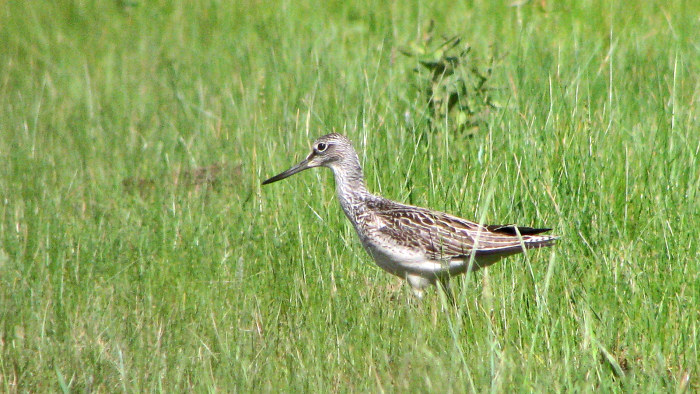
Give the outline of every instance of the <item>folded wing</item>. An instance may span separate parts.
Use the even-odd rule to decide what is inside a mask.
[[[513,225],[481,225],[444,213],[396,203],[385,201],[381,207],[374,207],[386,225],[378,230],[384,235],[392,238],[396,243],[411,247],[418,247],[426,251],[427,258],[434,260],[449,260],[467,257],[474,253],[475,257],[486,256],[504,256],[521,252],[525,249],[536,248],[552,245],[557,237],[535,235],[551,230],[544,228],[520,227]]]

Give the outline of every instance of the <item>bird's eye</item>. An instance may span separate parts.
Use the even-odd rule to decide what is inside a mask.
[[[326,150],[327,148],[327,144],[323,143],[319,143],[317,146],[317,150],[318,152],[322,152]]]

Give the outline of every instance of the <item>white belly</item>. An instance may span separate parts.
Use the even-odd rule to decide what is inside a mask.
[[[423,254],[407,248],[395,247],[387,247],[383,245],[379,245],[365,238],[360,240],[367,251],[373,258],[378,266],[384,270],[394,275],[405,278],[407,274],[416,274],[425,277],[432,277],[444,275],[455,275],[477,270],[481,268],[492,264],[501,258],[478,259],[471,262],[469,258],[448,260],[444,261],[429,259]]]
[[[455,268],[451,262],[444,262],[427,259],[423,254],[406,248],[379,246],[369,241],[362,244],[373,258],[378,266],[388,272],[405,279],[407,274],[417,274],[423,276],[434,276],[447,273],[451,271]]]

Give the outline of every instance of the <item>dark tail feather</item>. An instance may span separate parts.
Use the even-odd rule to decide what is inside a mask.
[[[512,225],[487,225],[486,227],[489,231],[508,235],[517,236],[518,232],[522,235],[534,235],[546,232],[551,231],[551,228],[536,228],[520,226]]]

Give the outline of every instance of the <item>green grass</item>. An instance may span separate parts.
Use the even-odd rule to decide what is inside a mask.
[[[388,2],[235,2],[5,1],[0,6],[0,294],[0,391],[306,391],[653,391],[700,390],[700,250],[697,232],[700,221],[700,78],[700,3],[691,1],[607,2],[598,1],[530,2],[514,8],[508,2],[475,1],[465,5]],[[313,170],[263,188],[259,182],[299,161],[314,138],[331,131],[343,132],[355,141],[372,190],[399,201],[444,210],[471,219],[551,227],[564,238],[557,247],[507,259],[489,269],[454,281],[459,307],[447,307],[433,290],[417,305],[400,281],[374,266],[338,206],[329,170]],[[461,35],[483,60],[495,50],[501,57],[491,77],[501,104],[474,138],[427,131],[410,61],[395,49],[418,36],[428,19],[435,19],[437,32]],[[195,185],[188,171],[216,164],[222,166],[215,185]]]

